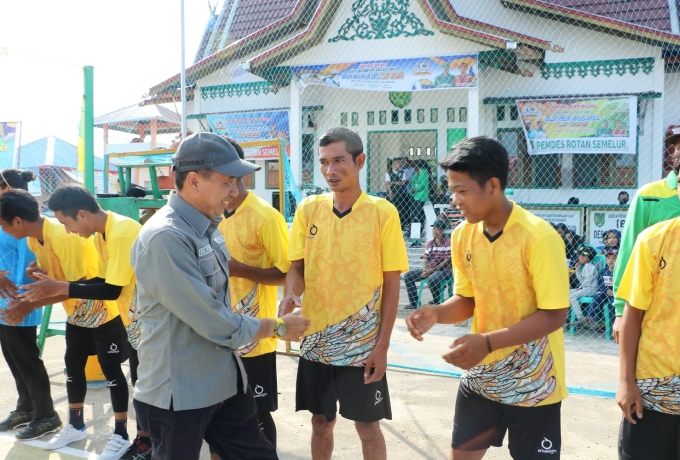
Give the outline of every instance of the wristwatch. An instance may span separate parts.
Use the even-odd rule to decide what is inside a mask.
[[[282,319],[278,318],[277,317],[274,330],[276,338],[280,338],[286,335],[287,331],[287,327],[285,323]]]

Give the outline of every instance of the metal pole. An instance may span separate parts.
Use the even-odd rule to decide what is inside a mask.
[[[94,116],[93,93],[93,66],[86,66],[83,68],[84,72],[84,163],[84,185],[90,192],[95,193],[94,176]]]
[[[185,49],[185,28],[184,5],[184,0],[180,0],[181,8],[181,105],[182,109],[181,120],[181,129],[182,139],[186,138],[187,129],[186,114],[186,82]]]

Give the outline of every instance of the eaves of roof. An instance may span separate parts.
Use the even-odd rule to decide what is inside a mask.
[[[503,6],[565,22],[568,22],[637,40],[661,44],[680,45],[680,36],[675,34],[638,25],[628,22],[618,20],[601,15],[594,14],[544,1],[538,0],[501,0]]]

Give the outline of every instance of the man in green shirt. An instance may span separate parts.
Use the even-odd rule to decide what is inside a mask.
[[[434,85],[435,88],[454,88],[454,82],[455,76],[450,74],[450,64],[446,61],[442,66],[442,73],[435,78]]]
[[[421,222],[421,235],[424,231],[425,227],[425,215],[424,208],[425,204],[429,199],[429,193],[430,179],[424,160],[418,160],[415,165],[416,173],[411,182],[411,193],[413,194],[414,202],[414,209],[413,222]]]
[[[616,296],[620,282],[629,260],[637,237],[644,229],[660,222],[680,216],[680,195],[678,191],[678,173],[680,169],[680,127],[673,129],[672,135],[665,139],[666,144],[675,144],[675,152],[673,156],[674,170],[664,179],[647,184],[640,189],[633,199],[628,212],[623,232],[619,254],[615,267],[613,277],[613,288],[615,296],[614,304],[616,311],[616,318],[612,329],[614,338],[617,343],[619,339],[619,331],[621,319],[626,302]]]

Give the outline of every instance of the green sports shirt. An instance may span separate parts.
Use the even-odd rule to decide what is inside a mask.
[[[678,181],[678,173],[672,172],[664,179],[653,182],[642,187],[635,196],[629,209],[623,232],[620,248],[613,275],[613,289],[616,296],[620,283],[629,260],[637,237],[643,230],[655,224],[680,216],[680,200],[677,193]],[[614,302],[617,316],[622,316],[625,304],[624,300],[616,297]]]

